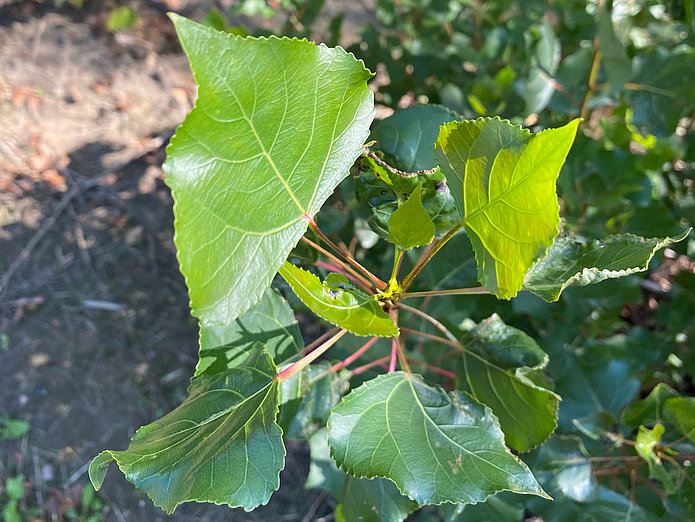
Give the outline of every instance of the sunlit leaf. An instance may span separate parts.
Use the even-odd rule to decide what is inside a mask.
[[[480,118],[474,121],[453,122],[443,126],[437,140],[435,153],[461,214],[465,219],[465,226],[475,250],[480,282],[500,298],[510,299],[523,286],[524,276],[536,257],[542,254],[558,233],[559,215],[555,184],[560,169],[573,142],[579,121],[575,120],[563,127],[534,134],[505,120]]]
[[[321,282],[318,277],[311,273],[286,262],[281,268],[279,273],[287,282],[295,293],[307,307],[320,317],[357,335],[366,336],[391,336],[398,335],[398,328],[383,310],[372,296],[361,290],[354,287],[345,276],[335,274],[335,283]]]
[[[389,235],[389,241],[396,245],[400,250],[408,250],[420,246],[427,245],[433,240],[435,233],[435,228],[427,212],[423,206],[421,200],[421,187],[419,184],[407,200],[396,210],[392,214],[388,221]]]
[[[282,431],[275,421],[278,410],[278,389],[275,365],[258,342],[248,353],[245,360],[217,377],[192,388],[188,398],[172,412],[137,431],[126,451],[105,450],[90,463],[89,476],[95,488],[100,489],[110,465],[115,461],[128,480],[147,493],[154,503],[171,514],[178,504],[189,501],[212,502],[250,510],[269,501],[270,496],[279,486],[279,473],[284,466],[285,449],[282,439]]]
[[[258,301],[295,244],[307,229],[305,215],[314,216],[347,172],[362,149],[373,115],[373,97],[365,82],[372,76],[360,61],[339,48],[332,49],[302,40],[273,38],[263,39],[234,37],[171,15],[199,87],[196,105],[172,138],[164,168],[175,200],[175,239],[181,271],[186,278],[193,314],[204,324],[228,324]]]
[[[401,372],[391,372],[369,381],[347,395],[333,411],[328,421],[329,441],[333,457],[343,470],[358,477],[387,477],[394,481],[402,492],[420,504],[445,502],[464,503],[480,502],[493,493],[504,490],[545,496],[529,469],[504,446],[504,436],[496,419],[489,409],[459,392],[446,393],[441,388],[428,386],[419,377]]]

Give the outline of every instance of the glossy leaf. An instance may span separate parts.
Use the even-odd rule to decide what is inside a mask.
[[[542,254],[558,233],[559,211],[555,189],[556,179],[574,139],[579,121],[574,121],[558,129],[550,129],[534,135],[528,131],[505,120],[480,118],[474,121],[454,122],[444,125],[437,140],[435,153],[461,214],[465,219],[465,226],[476,253],[479,281],[498,297],[508,299],[514,296],[523,285],[524,276],[536,257]]]
[[[93,460],[89,468],[90,479],[97,490],[101,487],[109,466],[115,461],[128,480],[147,493],[154,503],[171,514],[178,504],[189,501],[212,502],[250,510],[269,501],[270,496],[279,486],[279,473],[284,466],[285,449],[282,439],[282,431],[275,421],[278,410],[278,385],[275,379],[276,369],[271,358],[264,352],[261,344],[257,343],[243,362],[219,376],[193,388],[188,398],[177,408],[160,419],[138,430],[126,451],[105,450]]]
[[[189,289],[192,312],[205,325],[230,323],[259,300],[289,253],[307,228],[305,215],[314,216],[341,180],[361,151],[373,116],[373,97],[365,82],[372,76],[360,61],[339,48],[332,49],[302,40],[272,37],[265,39],[235,37],[172,15],[181,43],[189,59],[199,90],[196,104],[172,139],[164,169],[175,200],[175,239],[180,267]]]
[[[372,127],[370,139],[376,140],[376,148],[386,153],[389,159],[393,161],[393,166],[402,171],[409,172],[432,169],[437,166],[434,156],[434,144],[442,124],[462,119],[459,115],[441,105],[421,105],[407,108],[396,112],[387,118],[375,121]]]
[[[356,183],[356,194],[358,201],[368,206],[371,211],[369,226],[384,239],[389,240],[388,222],[392,214],[413,192],[417,186],[422,186],[421,201],[429,217],[435,225],[436,235],[441,236],[450,230],[460,219],[459,215],[443,174],[439,169],[432,171],[402,174],[390,171],[370,157],[363,157],[358,161]]]
[[[224,371],[237,365],[239,359],[243,359],[257,341],[265,345],[266,352],[272,357],[276,366],[280,366],[299,355],[304,346],[299,327],[292,310],[284,299],[276,290],[269,289],[264,292],[262,300],[228,325],[201,326],[199,360],[193,379],[203,374],[210,376]]]
[[[521,330],[508,326],[495,314],[478,325],[471,333],[472,338],[466,345],[457,365],[457,388],[468,392],[477,400],[489,407],[499,420],[507,445],[521,452],[526,452],[542,443],[557,427],[558,406],[560,397],[539,383],[543,378],[541,371],[547,366],[548,356],[540,349],[535,341]]]
[[[663,410],[664,417],[677,428],[681,435],[686,437],[695,443],[695,398],[691,397],[676,397],[667,399],[664,403]]]
[[[435,228],[427,212],[422,204],[421,197],[421,185],[418,185],[407,200],[396,210],[392,214],[388,221],[389,235],[389,241],[394,244],[401,250],[407,250],[428,244],[433,240],[435,233]]]
[[[398,328],[383,310],[372,296],[353,286],[346,277],[339,274],[332,274],[342,279],[342,283],[335,283],[321,282],[318,277],[311,273],[286,262],[281,268],[279,273],[287,282],[295,293],[309,309],[325,320],[346,329],[355,335],[366,336],[391,336],[398,335]]]
[[[328,421],[328,434],[332,455],[340,467],[348,473],[358,477],[387,477],[394,481],[402,493],[421,504],[446,502],[463,503],[480,502],[493,493],[504,490],[545,496],[528,468],[503,445],[504,437],[494,416],[489,409],[459,392],[446,393],[441,388],[427,386],[420,377],[398,372],[383,374],[352,391],[334,409]]]
[[[527,274],[524,287],[548,301],[556,301],[564,289],[572,285],[586,286],[611,278],[616,278],[647,270],[650,261],[657,251],[673,243],[683,240],[689,234],[689,230],[674,238],[644,238],[629,234],[610,236],[601,240],[586,240],[573,236],[558,237],[542,258],[535,262]]]

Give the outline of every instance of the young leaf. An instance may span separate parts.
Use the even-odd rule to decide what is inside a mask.
[[[542,443],[557,427],[558,405],[561,397],[533,380],[547,365],[549,356],[538,347],[534,340],[522,331],[507,325],[495,314],[478,325],[472,332],[473,338],[462,354],[457,365],[457,388],[468,392],[477,400],[489,407],[499,420],[507,445],[521,452],[526,452]]]
[[[394,481],[402,493],[421,504],[438,504],[443,502],[464,503],[480,502],[493,493],[504,490],[546,496],[525,464],[515,457],[504,445],[504,436],[495,417],[489,409],[460,392],[446,393],[441,388],[427,386],[420,377],[393,371],[375,378],[348,394],[333,411],[328,421],[329,441],[333,457],[343,470],[358,477],[387,477]]]
[[[341,181],[360,152],[374,114],[372,94],[365,83],[372,75],[359,60],[339,48],[331,49],[302,40],[283,38],[240,38],[198,25],[177,15],[171,15],[199,87],[197,103],[172,138],[164,168],[175,202],[175,238],[181,270],[186,278],[193,314],[205,325],[230,323],[259,299],[307,227],[305,215],[313,216]]]
[[[657,424],[651,429],[640,425],[635,442],[635,449],[640,456],[646,461],[649,469],[649,477],[660,481],[664,487],[665,491],[669,494],[675,493],[676,489],[675,483],[663,465],[660,458],[654,451],[657,445],[661,444],[661,438],[665,430],[663,424]]]
[[[644,238],[629,234],[610,236],[601,240],[583,240],[574,236],[558,237],[542,258],[537,260],[527,274],[524,287],[549,302],[556,301],[564,289],[572,285],[584,286],[612,278],[616,278],[647,270],[650,260],[657,251],[673,243],[679,242],[686,238],[690,229],[674,238]]]
[[[433,240],[435,233],[435,228],[427,212],[423,206],[421,200],[421,185],[418,185],[411,195],[391,216],[388,221],[389,235],[389,241],[394,244],[401,250],[407,250],[424,245],[428,244]]]
[[[439,105],[421,105],[411,107],[396,112],[387,118],[375,121],[372,127],[370,138],[377,141],[376,147],[387,154],[394,161],[393,166],[405,172],[433,169],[437,164],[434,158],[434,144],[439,132],[440,126],[451,121],[460,120],[460,116],[443,106]]]
[[[153,423],[139,428],[126,451],[103,450],[90,464],[89,471],[91,482],[97,490],[101,487],[109,466],[115,461],[128,480],[147,493],[154,503],[171,514],[178,504],[189,501],[212,502],[250,510],[269,501],[270,496],[279,486],[279,473],[284,466],[285,449],[282,439],[282,431],[275,421],[278,410],[278,389],[275,364],[257,342],[244,362],[213,379],[209,380],[192,389],[188,398],[176,409]]]
[[[558,232],[559,210],[555,189],[555,182],[576,134],[579,119],[557,129],[550,129],[534,135],[528,131],[505,120],[480,118],[474,121],[453,122],[442,126],[436,145],[435,153],[460,212],[465,220],[465,226],[476,253],[479,281],[499,298],[511,299],[523,285],[524,276],[536,257],[544,252]]]
[[[277,290],[268,289],[264,293],[261,301],[227,325],[201,326],[199,360],[193,380],[202,374],[209,376],[222,372],[237,365],[239,359],[243,359],[257,341],[265,345],[266,352],[272,357],[276,366],[281,366],[300,353],[304,346],[299,327],[292,310]]]
[[[382,336],[387,337],[398,335],[398,328],[373,298],[369,295],[351,285],[346,277],[341,276],[344,280],[341,284],[337,285],[328,281],[322,283],[317,276],[285,261],[279,272],[295,293],[309,309],[324,319],[359,336]]]

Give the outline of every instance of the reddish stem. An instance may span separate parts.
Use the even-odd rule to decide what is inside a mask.
[[[422,366],[434,372],[442,375],[447,377],[451,379],[455,379],[456,377],[455,373],[448,371],[433,365],[426,362],[413,359],[408,359],[409,362]]]
[[[389,373],[394,372],[396,369],[396,365],[398,348],[397,344],[396,339],[395,337],[392,337],[392,348],[390,362],[389,367],[388,369]]]
[[[307,346],[302,350],[302,355],[306,355],[315,349],[319,346],[329,338],[337,333],[339,329],[338,327],[334,327],[323,334],[318,338]]]
[[[321,261],[316,261],[313,265],[319,268],[339,273],[346,276],[352,282],[371,294],[375,293],[371,287],[367,286],[353,275],[339,266],[329,263]]]
[[[390,360],[391,356],[387,356],[380,359],[371,362],[352,370],[351,375],[352,376],[358,375],[376,366],[381,366],[385,369],[389,368],[384,364]]]
[[[347,333],[347,329],[342,329],[336,334],[307,355],[276,375],[276,380],[280,383],[288,379],[305,367],[313,362],[317,358],[326,351],[345,334]]]
[[[401,332],[405,333],[419,337],[436,341],[457,348],[456,352],[460,352],[462,348],[460,343],[456,342],[434,335],[423,332],[409,328],[401,327]]]
[[[301,240],[319,252],[323,254],[330,259],[337,265],[341,267],[346,271],[352,274],[355,278],[360,280],[365,287],[370,287],[370,282],[362,276],[346,263],[309,239],[305,237],[302,237]]]
[[[332,366],[329,370],[329,372],[335,372],[349,365],[357,359],[373,346],[380,338],[378,337],[372,337],[370,340],[352,354],[342,361]]]

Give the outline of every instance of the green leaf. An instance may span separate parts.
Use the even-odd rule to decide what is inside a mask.
[[[411,195],[391,216],[388,221],[389,235],[389,241],[397,246],[400,250],[407,250],[424,245],[428,244],[433,240],[435,233],[435,228],[427,212],[423,206],[421,200],[421,185],[418,185]]]
[[[678,393],[669,386],[663,383],[658,383],[646,398],[632,403],[623,411],[621,418],[622,422],[628,426],[632,427],[636,427],[641,424],[648,425],[653,425],[664,420],[663,408],[665,403],[669,398],[678,396]]]
[[[598,48],[601,54],[601,60],[606,78],[611,89],[617,92],[621,90],[632,74],[632,64],[626,53],[625,47],[616,34],[610,12],[605,4],[600,4],[596,13],[597,23],[597,28]]]
[[[304,346],[298,324],[291,308],[277,290],[269,289],[263,293],[261,301],[227,325],[201,326],[199,360],[194,376],[194,380],[201,375],[212,376],[234,367],[246,357],[248,351],[258,342],[264,344],[266,351],[273,359],[276,366],[281,366],[299,354]]]
[[[388,225],[389,218],[402,202],[408,199],[417,186],[422,186],[421,200],[424,207],[435,226],[436,236],[442,236],[452,228],[460,219],[455,203],[448,188],[443,174],[440,169],[416,173],[401,173],[391,171],[370,157],[363,157],[358,161],[355,187],[358,201],[368,206],[371,211],[369,226],[384,239],[389,240]]]
[[[178,504],[189,501],[212,502],[250,510],[269,501],[270,496],[279,486],[279,472],[284,466],[285,449],[282,440],[282,431],[275,421],[278,410],[278,389],[275,366],[259,342],[247,354],[247,359],[219,376],[193,388],[189,396],[180,406],[160,419],[138,430],[126,451],[105,450],[93,460],[89,468],[91,482],[97,490],[101,487],[109,466],[115,461],[128,480],[147,493],[154,503],[171,514]]]
[[[671,495],[664,499],[664,504],[669,513],[674,516],[673,520],[683,521],[695,519],[695,469],[691,466],[685,468],[679,479],[681,485],[675,495]]]
[[[536,257],[542,254],[558,233],[559,211],[555,189],[555,182],[576,134],[579,119],[560,128],[547,130],[535,135],[505,120],[480,118],[474,121],[453,122],[443,126],[437,140],[435,153],[462,216],[476,254],[479,281],[499,298],[510,299],[523,286],[524,276]]]
[[[205,325],[229,323],[258,301],[307,227],[306,215],[313,217],[346,174],[362,149],[373,115],[373,96],[365,82],[372,76],[362,63],[340,48],[332,49],[302,40],[283,38],[240,38],[204,27],[176,15],[171,15],[199,86],[197,103],[172,138],[164,168],[175,202],[175,238],[180,266],[188,284],[192,313]]]
[[[8,416],[2,416],[0,419],[0,440],[12,440],[20,438],[30,431],[31,427],[30,423],[23,420],[9,418]]]
[[[138,14],[129,6],[124,6],[110,10],[108,18],[106,22],[106,26],[107,30],[111,31],[126,30],[131,29],[136,25],[139,20]]]
[[[683,240],[689,235],[690,229],[674,238],[644,238],[629,234],[609,236],[601,240],[586,240],[573,236],[558,237],[543,257],[536,261],[527,274],[524,287],[549,302],[556,301],[564,289],[573,285],[585,286],[611,278],[616,278],[647,270],[651,259],[657,251],[669,245]]]
[[[393,162],[393,166],[406,172],[432,169],[437,166],[434,156],[434,144],[442,124],[461,119],[459,115],[441,105],[422,105],[410,107],[396,112],[387,118],[375,121],[372,127],[370,138],[377,141],[377,148],[386,153]]]
[[[421,504],[438,504],[443,502],[464,503],[480,502],[493,493],[504,490],[546,496],[527,467],[504,446],[504,436],[496,419],[489,409],[460,392],[445,393],[441,388],[427,386],[420,377],[393,371],[369,381],[347,395],[333,411],[328,421],[329,439],[332,455],[340,467],[348,473],[358,477],[386,477],[394,481],[402,493]]]
[[[442,504],[439,508],[440,514],[442,515],[444,522],[518,522],[524,520],[524,511],[522,503],[518,501],[518,497],[508,492],[502,492],[488,498],[485,502],[471,505],[462,505]]]
[[[279,273],[287,282],[295,293],[309,309],[324,319],[359,336],[382,336],[387,337],[398,335],[398,328],[379,305],[373,297],[350,284],[347,278],[339,274],[332,274],[322,283],[317,276],[287,262],[281,268]],[[341,283],[333,282],[329,279],[332,275],[343,279]]]
[[[561,398],[538,382],[543,379],[541,371],[548,365],[548,355],[540,349],[535,341],[522,331],[507,325],[495,314],[479,324],[471,333],[473,339],[467,344],[457,364],[457,388],[468,392],[477,400],[489,407],[498,419],[505,436],[506,444],[520,452],[525,452],[537,446],[547,439],[557,426],[558,405]]]
[[[661,438],[665,430],[663,424],[657,424],[651,429],[640,425],[635,442],[635,449],[640,456],[646,461],[649,469],[649,477],[660,481],[668,494],[673,494],[676,490],[676,485],[663,465],[659,456],[656,454],[655,449],[661,442]]]
[[[695,398],[691,397],[674,397],[668,399],[664,402],[663,411],[664,417],[677,428],[680,433],[695,443]]]

